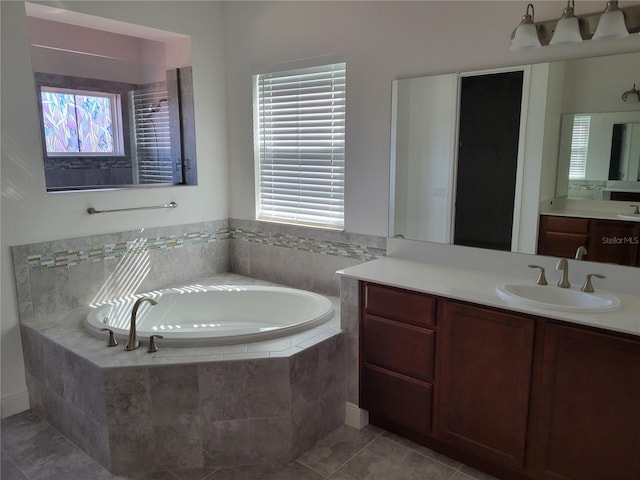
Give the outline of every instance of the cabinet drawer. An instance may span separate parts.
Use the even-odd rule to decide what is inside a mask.
[[[589,218],[578,218],[558,216],[544,216],[543,219],[546,224],[546,231],[567,233],[582,234],[588,234],[589,230]]]
[[[365,364],[362,369],[361,398],[361,407],[374,414],[417,432],[424,434],[429,434],[431,430],[432,404],[432,384],[409,379],[375,367]]]
[[[365,283],[364,302],[364,308],[367,313],[421,326],[431,326],[435,325],[435,313],[436,299],[428,295],[411,292],[405,290]]]
[[[363,329],[363,360],[368,363],[425,381],[431,381],[433,377],[434,342],[435,333],[431,330],[365,314]]]

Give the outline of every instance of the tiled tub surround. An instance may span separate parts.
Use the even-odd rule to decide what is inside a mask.
[[[204,467],[225,464],[265,463],[290,461],[344,422],[345,388],[344,336],[341,331],[338,299],[332,298],[336,311],[332,320],[311,330],[279,339],[246,344],[201,348],[163,347],[159,340],[160,351],[152,354],[146,352],[145,346],[127,353],[122,344],[112,348],[106,347],[106,339],[94,338],[83,330],[82,321],[88,309],[76,309],[60,321],[51,317],[23,322],[22,333],[29,392],[33,410],[71,439],[112,472]],[[232,274],[223,274],[204,280],[211,284],[264,284],[268,283]]]
[[[187,283],[191,280],[229,271],[229,237],[228,220],[223,220],[172,227],[155,228],[24,245],[12,247],[20,320],[24,321],[68,313],[72,310],[105,299]]]
[[[181,285],[195,279],[219,273],[231,272],[276,283],[335,296],[339,294],[340,284],[335,271],[386,255],[386,238],[245,220],[226,219],[180,226],[155,228],[17,246],[12,248],[20,317],[21,321],[61,313],[111,297]],[[130,287],[125,291],[122,284]]]
[[[346,366],[357,350],[357,338],[347,324],[349,346],[345,355],[345,335],[339,329],[339,304],[332,321],[313,330],[278,340],[213,348],[162,348],[156,354],[147,354],[144,348],[125,353],[122,346],[107,348],[104,341],[90,336],[81,328],[83,308],[121,292],[120,285],[135,284],[127,292],[138,293],[201,280],[265,284],[258,279],[335,296],[339,295],[340,281],[334,271],[383,255],[387,239],[317,229],[239,220],[224,220],[180,226],[156,228],[12,247],[31,407],[112,471],[191,467],[211,464],[290,460],[344,421]],[[147,273],[134,282],[125,274],[136,269]]]
[[[335,271],[384,256],[386,252],[386,238],[281,224],[246,220],[230,219],[230,228],[232,243],[230,263],[232,272],[281,284],[334,296],[340,294],[340,282]]]

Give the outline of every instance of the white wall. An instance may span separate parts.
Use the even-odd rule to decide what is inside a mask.
[[[237,218],[252,218],[254,207],[253,182],[253,153],[251,145],[252,113],[250,75],[252,66],[334,54],[344,55],[347,66],[347,94],[345,223],[348,231],[378,235],[387,235],[391,90],[391,81],[403,77],[446,73],[636,50],[638,46],[638,37],[604,42],[590,42],[577,46],[556,46],[516,53],[508,51],[510,35],[525,11],[527,2],[444,1],[408,2],[386,2],[230,2],[225,4],[229,111],[229,141],[231,184],[231,216]],[[561,1],[536,2],[536,19],[545,20],[559,17],[566,3]],[[602,11],[604,2],[578,2],[576,14]]]
[[[193,187],[83,194],[46,195],[24,10],[20,2],[1,2],[2,20],[2,394],[7,406],[25,393],[14,286],[9,249],[10,245],[140,228],[184,223],[228,217],[252,219],[254,215],[251,82],[251,67],[330,54],[342,54],[347,62],[347,114],[346,227],[349,232],[387,236],[391,91],[391,81],[403,77],[436,74],[637,50],[638,36],[605,42],[590,42],[577,46],[557,46],[517,53],[509,52],[509,36],[525,11],[527,2],[475,1],[382,2],[186,2],[64,2],[64,6],[85,13],[192,35],[199,186]],[[86,207],[113,208],[162,203],[175,199],[181,206],[175,210],[88,217]],[[536,18],[542,20],[559,17],[565,1],[536,2]],[[604,2],[578,2],[577,13],[602,11]]]
[[[34,17],[28,17],[28,32],[30,40],[37,46],[31,48],[31,62],[34,71],[49,73],[139,84],[165,80],[167,68],[172,66],[168,61],[166,44],[162,42],[81,27]]]
[[[81,12],[185,34],[192,35],[193,79],[196,100],[195,113],[199,186],[70,194],[46,194],[37,119],[36,100],[30,61],[26,19],[23,2],[1,2],[2,94],[2,149],[1,172],[2,177],[1,234],[2,403],[4,416],[22,408],[26,394],[11,257],[9,246],[14,245],[150,227],[183,224],[228,217],[228,172],[226,134],[226,106],[222,4],[214,2],[185,1],[133,2],[65,2],[64,6]],[[85,210],[91,206],[98,208],[120,208],[168,203],[175,200],[179,205],[178,209],[88,216]]]

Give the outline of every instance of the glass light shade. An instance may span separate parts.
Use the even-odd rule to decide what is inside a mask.
[[[611,38],[624,37],[629,35],[625,22],[623,12],[616,8],[610,11],[606,11],[601,15],[595,32],[593,36],[594,40]]]
[[[574,16],[563,17],[558,22],[554,33],[549,43],[551,44],[574,43],[579,43],[583,41],[579,27],[578,19]]]
[[[511,43],[510,50],[515,51],[531,48],[536,48],[541,47],[541,45],[536,27],[533,23],[521,23],[517,28]]]

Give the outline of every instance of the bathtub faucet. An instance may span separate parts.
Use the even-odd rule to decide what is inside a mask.
[[[158,303],[150,297],[142,297],[135,302],[131,314],[131,320],[128,341],[125,348],[126,351],[130,351],[138,348],[140,344],[137,338],[136,321],[137,312],[141,304],[147,301],[152,305],[156,305]]]

